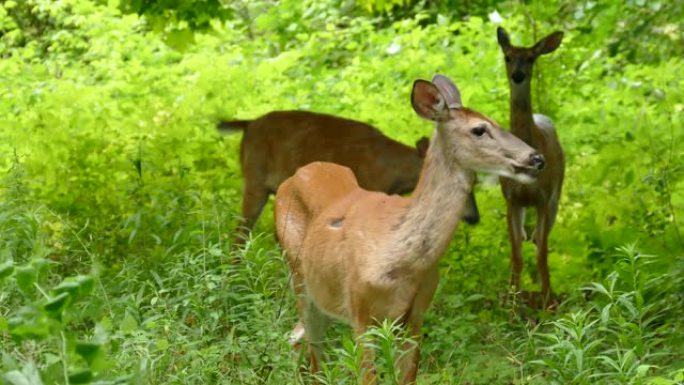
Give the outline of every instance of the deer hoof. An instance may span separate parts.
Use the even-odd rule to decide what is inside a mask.
[[[305,333],[305,329],[302,323],[298,322],[290,333],[288,340],[289,344],[291,345],[293,349],[298,350],[301,344],[301,342],[304,337]]]

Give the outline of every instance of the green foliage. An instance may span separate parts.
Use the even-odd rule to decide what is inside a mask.
[[[543,358],[529,362],[548,368],[556,384],[592,384],[598,379],[607,383],[634,384],[645,384],[654,379],[649,379],[650,372],[656,368],[655,362],[678,362],[679,352],[670,350],[673,345],[664,344],[671,327],[666,320],[682,318],[682,309],[671,307],[671,301],[680,300],[675,288],[683,280],[680,275],[656,274],[648,270],[648,265],[657,262],[656,257],[642,254],[632,246],[620,248],[617,269],[608,276],[605,283],[593,283],[585,289],[588,295],[596,298],[581,310],[569,313],[561,318],[542,325],[541,329],[551,328],[549,333],[537,331],[536,338],[540,351],[536,355]]]
[[[505,124],[508,119],[508,91],[495,32],[494,5],[487,2],[402,2],[400,7],[383,8],[392,2],[295,1],[175,2],[113,2],[27,0],[0,3],[0,170],[4,170],[0,195],[0,375],[5,383],[204,383],[277,384],[308,381],[285,338],[296,319],[287,271],[272,235],[272,211],[267,208],[250,242],[239,250],[227,242],[237,221],[242,182],[238,162],[240,135],[219,136],[213,127],[217,116],[249,119],[274,109],[310,109],[370,122],[401,142],[410,143],[430,132],[429,124],[417,118],[407,103],[412,80],[443,72],[456,80],[466,103]],[[520,317],[506,300],[509,269],[504,205],[499,189],[484,176],[477,188],[483,223],[475,227],[461,226],[442,264],[441,283],[424,325],[420,382],[426,384],[570,384],[597,383],[672,384],[682,381],[682,328],[684,281],[684,242],[679,224],[684,214],[683,85],[681,3],[611,2],[507,3],[495,4],[514,43],[528,44],[556,28],[567,31],[560,49],[537,63],[534,85],[534,109],[552,117],[566,152],[568,167],[559,216],[552,235],[550,265],[555,290],[568,299],[557,314],[539,314],[535,325]],[[354,383],[360,376],[360,350],[347,327],[331,329],[325,370],[317,376],[326,383]],[[385,323],[369,332],[384,382],[393,383],[403,337],[395,324]],[[533,246],[525,245],[525,288],[535,288]],[[185,45],[183,55],[171,48]]]
[[[230,9],[222,4],[220,0],[193,0],[189,1],[167,0],[124,0],[118,2],[121,8],[126,12],[133,12],[141,15],[145,15],[151,21],[154,26],[159,25],[161,28],[167,24],[172,24],[176,25],[184,22],[192,30],[207,30],[210,26],[210,21],[215,18],[221,19],[225,19],[231,16]]]

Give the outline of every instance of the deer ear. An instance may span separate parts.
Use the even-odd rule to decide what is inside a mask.
[[[442,119],[448,111],[446,103],[440,92],[434,84],[425,80],[419,79],[414,82],[411,97],[411,104],[418,115],[426,119],[435,121],[442,120]]]
[[[536,55],[548,54],[556,50],[560,46],[563,36],[563,31],[556,31],[551,34],[545,37],[535,44],[533,50]]]
[[[504,29],[503,27],[497,27],[497,39],[499,44],[502,48],[506,48],[510,47],[510,41],[509,37],[507,33]]]
[[[430,141],[427,137],[423,137],[416,141],[416,147],[418,154],[420,158],[425,158],[426,155],[429,147]]]
[[[444,97],[448,107],[451,108],[462,108],[462,105],[460,93],[457,87],[450,79],[445,76],[440,74],[436,74],[433,78],[432,83],[437,87],[440,92]]]

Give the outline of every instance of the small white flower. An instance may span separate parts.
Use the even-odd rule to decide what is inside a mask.
[[[500,24],[503,22],[503,18],[502,17],[498,12],[499,11],[495,10],[488,14],[489,21],[496,24]]]
[[[391,42],[393,43],[389,45],[386,50],[387,54],[392,55],[396,54],[401,50],[401,46],[397,43],[395,42]]]

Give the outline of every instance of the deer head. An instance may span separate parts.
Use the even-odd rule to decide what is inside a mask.
[[[514,84],[521,84],[528,81],[531,77],[534,63],[538,56],[550,53],[556,50],[559,46],[563,37],[563,32],[559,31],[554,32],[540,40],[533,47],[520,47],[512,46],[508,35],[502,27],[497,27],[497,38],[504,55],[507,73],[509,81]]]
[[[488,172],[514,179],[522,183],[532,183],[544,165],[544,157],[535,150],[488,118],[477,112],[463,107],[459,91],[455,84],[443,75],[435,75],[432,82],[420,79],[414,82],[411,100],[414,109],[421,117],[437,122],[436,145],[441,145],[449,161],[457,162],[463,168],[475,171]]]

